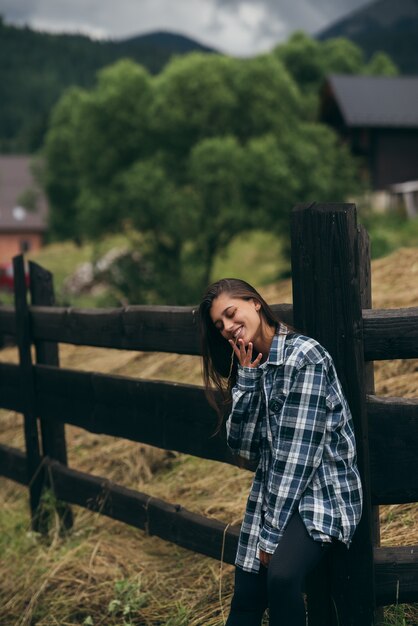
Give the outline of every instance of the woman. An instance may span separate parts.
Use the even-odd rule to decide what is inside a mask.
[[[319,561],[334,540],[349,545],[361,514],[362,490],[356,462],[355,445],[351,414],[329,353],[315,340],[299,334],[279,321],[259,293],[249,283],[236,279],[223,279],[209,287],[199,308],[204,378],[209,400],[214,403],[214,387],[224,399],[219,410],[221,428],[224,414],[229,414],[226,421],[227,443],[236,457],[255,462],[257,467],[242,524],[235,564],[235,587],[227,626],[260,626],[265,609],[269,608],[270,626],[305,626],[306,622],[302,585],[307,574]]]

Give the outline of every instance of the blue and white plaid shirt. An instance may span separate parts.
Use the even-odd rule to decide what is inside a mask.
[[[228,444],[233,453],[246,459],[258,462],[241,529],[235,564],[248,572],[259,572],[259,549],[273,554],[293,513],[298,510],[311,537],[318,541],[331,541],[332,536],[349,545],[362,512],[362,488],[356,462],[355,442],[351,414],[330,354],[315,340],[290,331],[282,324],[273,339],[268,359],[256,368],[238,366],[237,382],[232,391],[232,410],[226,424]]]

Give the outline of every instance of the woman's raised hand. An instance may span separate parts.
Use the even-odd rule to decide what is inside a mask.
[[[236,344],[231,338],[229,341],[233,349],[233,350],[237,357],[241,366],[246,367],[257,368],[263,356],[260,352],[257,357],[252,362],[253,343],[249,342],[247,350],[243,339],[239,339]]]

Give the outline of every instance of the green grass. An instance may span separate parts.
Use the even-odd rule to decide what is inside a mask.
[[[157,611],[159,592],[154,591],[135,568],[126,569],[125,576],[111,580],[99,575],[97,579],[86,580],[87,591],[98,595],[90,605],[88,601],[78,605],[77,588],[79,584],[76,565],[80,562],[80,573],[85,563],[93,560],[92,544],[89,540],[97,534],[102,540],[106,535],[94,525],[76,523],[72,533],[58,540],[52,536],[46,541],[30,530],[30,521],[27,493],[24,488],[17,487],[15,491],[8,489],[8,495],[0,509],[0,548],[2,556],[3,574],[7,571],[10,578],[16,581],[15,589],[18,595],[26,595],[25,586],[21,581],[26,580],[26,585],[32,587],[32,594],[27,594],[27,603],[37,591],[36,579],[48,578],[48,573],[56,567],[61,573],[60,585],[52,578],[37,599],[33,609],[30,624],[43,626],[64,623],[73,626],[141,626],[155,624],[170,626],[188,626],[196,623],[196,606],[188,606],[186,598],[166,604],[164,622],[156,616],[155,621],[141,620],[142,610],[155,606]],[[378,626],[416,626],[417,610],[415,605],[401,605],[384,607],[384,620]],[[63,581],[60,563],[67,561],[71,553],[76,560]],[[6,589],[10,589],[4,578],[0,588],[0,600],[11,601]],[[178,581],[180,586],[186,565],[180,557],[178,565]],[[205,615],[205,593],[200,600],[199,613]],[[214,588],[206,609],[214,605]],[[220,618],[210,620],[210,624],[220,626],[222,622]],[[208,569],[212,565],[210,560],[203,564],[202,569]],[[175,559],[176,546],[172,546],[171,559]],[[133,562],[142,555],[131,554]],[[180,464],[172,469],[174,473],[182,468]],[[200,459],[192,459],[197,468]],[[227,615],[227,602],[223,608]],[[19,622],[3,622],[11,625]],[[171,573],[175,577],[175,567]],[[262,624],[267,624],[266,617]],[[110,530],[109,543],[112,535]]]
[[[281,250],[280,240],[273,234],[260,231],[252,231],[235,237],[224,253],[218,256],[215,261],[211,279],[216,280],[225,276],[241,278],[257,286],[263,286],[277,280],[283,274],[289,271],[289,262],[284,259]],[[86,243],[81,246],[77,246],[72,242],[58,242],[47,245],[38,252],[27,257],[53,273],[56,301],[58,305],[81,307],[109,306],[111,299],[110,294],[106,292],[99,295],[84,294],[74,295],[68,295],[63,292],[63,286],[65,279],[73,273],[81,264],[97,260],[112,248],[117,247],[124,247],[130,244],[128,239],[122,235],[114,235],[94,244]],[[1,293],[0,298],[2,304],[13,304],[13,294]]]
[[[102,256],[112,248],[117,248],[126,246],[128,242],[126,238],[122,235],[115,235],[104,238],[96,243],[89,242],[85,243],[81,246],[77,246],[74,242],[70,241],[53,243],[46,246],[34,255],[28,255],[28,259],[34,261],[52,273],[54,278],[56,297],[58,304],[71,304],[71,306],[84,307],[93,307],[100,304],[100,297],[87,294],[82,294],[74,296],[63,295],[62,289],[65,279],[71,275],[81,264],[98,260]]]
[[[225,251],[215,259],[211,280],[217,280],[223,277],[234,277],[241,278],[258,287],[267,285],[290,273],[290,263],[283,253],[280,240],[274,233],[255,230],[235,237]],[[130,245],[126,236],[114,235],[95,243],[87,243],[78,247],[72,242],[53,243],[45,246],[41,251],[28,257],[47,269],[53,274],[57,304],[81,307],[109,306],[112,301],[111,295],[105,291],[99,295],[86,294],[72,295],[64,294],[62,289],[65,279],[69,276],[83,263],[97,260],[112,248]],[[400,247],[418,246],[418,219],[408,220],[398,214],[373,214],[363,209],[359,214],[359,220],[366,228],[370,235],[372,260],[387,255]],[[13,294],[1,293],[0,299],[3,304],[13,304]]]
[[[371,242],[371,253],[372,259],[379,258],[387,255],[394,251],[400,247],[411,247],[418,246],[418,218],[411,220],[407,220],[401,215],[396,213],[386,214],[372,214],[367,212],[363,214],[359,213],[359,220],[365,227],[369,234]]]
[[[262,286],[275,281],[284,273],[289,272],[289,262],[283,258],[279,239],[274,234],[261,231],[252,231],[235,237],[224,253],[218,256],[215,261],[211,277],[212,281],[227,276],[241,278],[257,286]],[[72,242],[55,243],[45,247],[31,258],[53,274],[56,293],[58,303],[70,300],[71,306],[84,307],[90,307],[99,306],[106,302],[106,293],[99,296],[84,294],[62,297],[62,286],[65,279],[81,264],[98,258],[114,247],[122,247],[129,244],[128,240],[121,235],[109,237],[94,246],[90,243],[78,247]]]
[[[240,278],[256,286],[263,286],[278,280],[281,275],[289,270],[290,264],[283,256],[279,239],[275,234],[256,230],[236,236],[224,253],[216,259],[212,273],[212,279],[217,280],[223,277],[231,277]]]

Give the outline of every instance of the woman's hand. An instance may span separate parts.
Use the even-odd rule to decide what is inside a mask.
[[[271,559],[272,555],[263,551],[264,550],[259,549],[259,558],[262,565],[267,568]]]
[[[260,352],[254,361],[250,360],[252,359],[253,344],[249,342],[247,350],[243,339],[239,339],[236,344],[231,338],[229,341],[233,349],[233,350],[237,357],[241,366],[249,367],[254,368],[258,367],[263,355]]]

